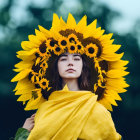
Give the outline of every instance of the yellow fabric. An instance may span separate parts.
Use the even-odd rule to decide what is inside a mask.
[[[117,133],[110,113],[104,106],[97,102],[97,95],[96,95],[89,91],[73,91],[61,90],[59,91],[55,91],[50,95],[49,100],[41,104],[39,108],[36,113],[35,120],[35,124],[27,140],[75,140],[79,139],[86,140],[121,140],[121,134]]]

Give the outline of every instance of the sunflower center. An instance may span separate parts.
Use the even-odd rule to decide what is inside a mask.
[[[81,49],[81,47],[82,46],[78,45],[78,49]]]
[[[55,41],[53,40],[50,41],[50,46],[53,47],[54,47],[55,43]]]
[[[44,41],[40,46],[39,49],[41,53],[45,53],[46,51],[46,46]]]
[[[45,66],[45,63],[43,63],[43,66]]]
[[[90,54],[94,53],[94,50],[91,46],[88,50],[88,51]]]
[[[64,46],[68,43],[64,40],[62,40],[61,43],[62,46]]]
[[[71,50],[75,50],[75,47],[73,46],[70,47]]]
[[[69,40],[70,42],[75,41],[75,40],[72,36]]]
[[[39,54],[37,53],[34,54],[36,55],[34,56],[39,57]]]
[[[45,87],[46,83],[47,82],[42,82],[42,86],[43,84]]]
[[[58,48],[54,49],[58,52],[60,51],[60,47],[56,47]]]

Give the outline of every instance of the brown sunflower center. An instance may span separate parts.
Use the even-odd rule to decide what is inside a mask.
[[[64,46],[68,43],[64,40],[62,40],[61,43],[62,46]]]
[[[70,42],[75,41],[75,40],[72,36],[69,40]]]
[[[55,43],[55,41],[53,40],[50,41],[50,46],[53,47],[54,47]]]
[[[42,86],[43,84],[45,87],[46,83],[47,82],[42,82]]]
[[[39,57],[39,54],[37,53],[34,54],[36,55],[34,56]]]
[[[75,47],[73,46],[70,47],[71,50],[75,50]]]
[[[58,48],[54,49],[58,52],[60,51],[60,47],[56,47]]]
[[[78,49],[81,49],[81,45],[78,45]]]
[[[46,46],[44,41],[39,47],[39,49],[41,53],[45,53],[46,51]]]
[[[89,53],[92,54],[94,53],[94,48],[90,47],[88,50]]]

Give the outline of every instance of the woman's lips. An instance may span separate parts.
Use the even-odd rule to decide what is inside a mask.
[[[74,72],[76,70],[72,69],[69,69],[65,71],[69,72]]]

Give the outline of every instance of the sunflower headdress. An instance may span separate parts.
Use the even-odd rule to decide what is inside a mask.
[[[16,88],[12,91],[15,91],[15,95],[21,95],[16,101],[22,101],[24,105],[27,102],[25,110],[33,110],[38,108],[46,99],[43,98],[42,93],[46,93],[52,88],[49,84],[49,81],[46,76],[46,70],[48,67],[48,61],[51,56],[52,52],[58,56],[67,51],[70,53],[77,53],[84,54],[88,57],[93,61],[94,67],[98,74],[97,82],[93,84],[93,88],[96,95],[98,92],[102,92],[102,97],[97,101],[105,106],[108,110],[112,111],[112,105],[117,106],[116,100],[122,100],[118,93],[126,92],[125,88],[129,86],[126,82],[124,76],[130,73],[125,71],[127,67],[125,67],[128,63],[128,61],[121,60],[124,53],[118,54],[115,52],[122,46],[120,45],[113,44],[114,39],[111,39],[113,34],[112,33],[108,34],[104,34],[104,30],[100,29],[102,27],[96,28],[97,20],[94,20],[91,24],[87,25],[87,17],[85,16],[80,20],[77,25],[74,17],[70,14],[68,15],[67,24],[60,16],[60,20],[56,14],[53,14],[53,20],[51,29],[48,30],[39,25],[39,30],[35,30],[35,35],[29,35],[29,41],[23,41],[21,44],[23,50],[17,52],[17,56],[22,61],[15,65],[14,71],[19,72],[11,81],[12,82],[18,81]]]

